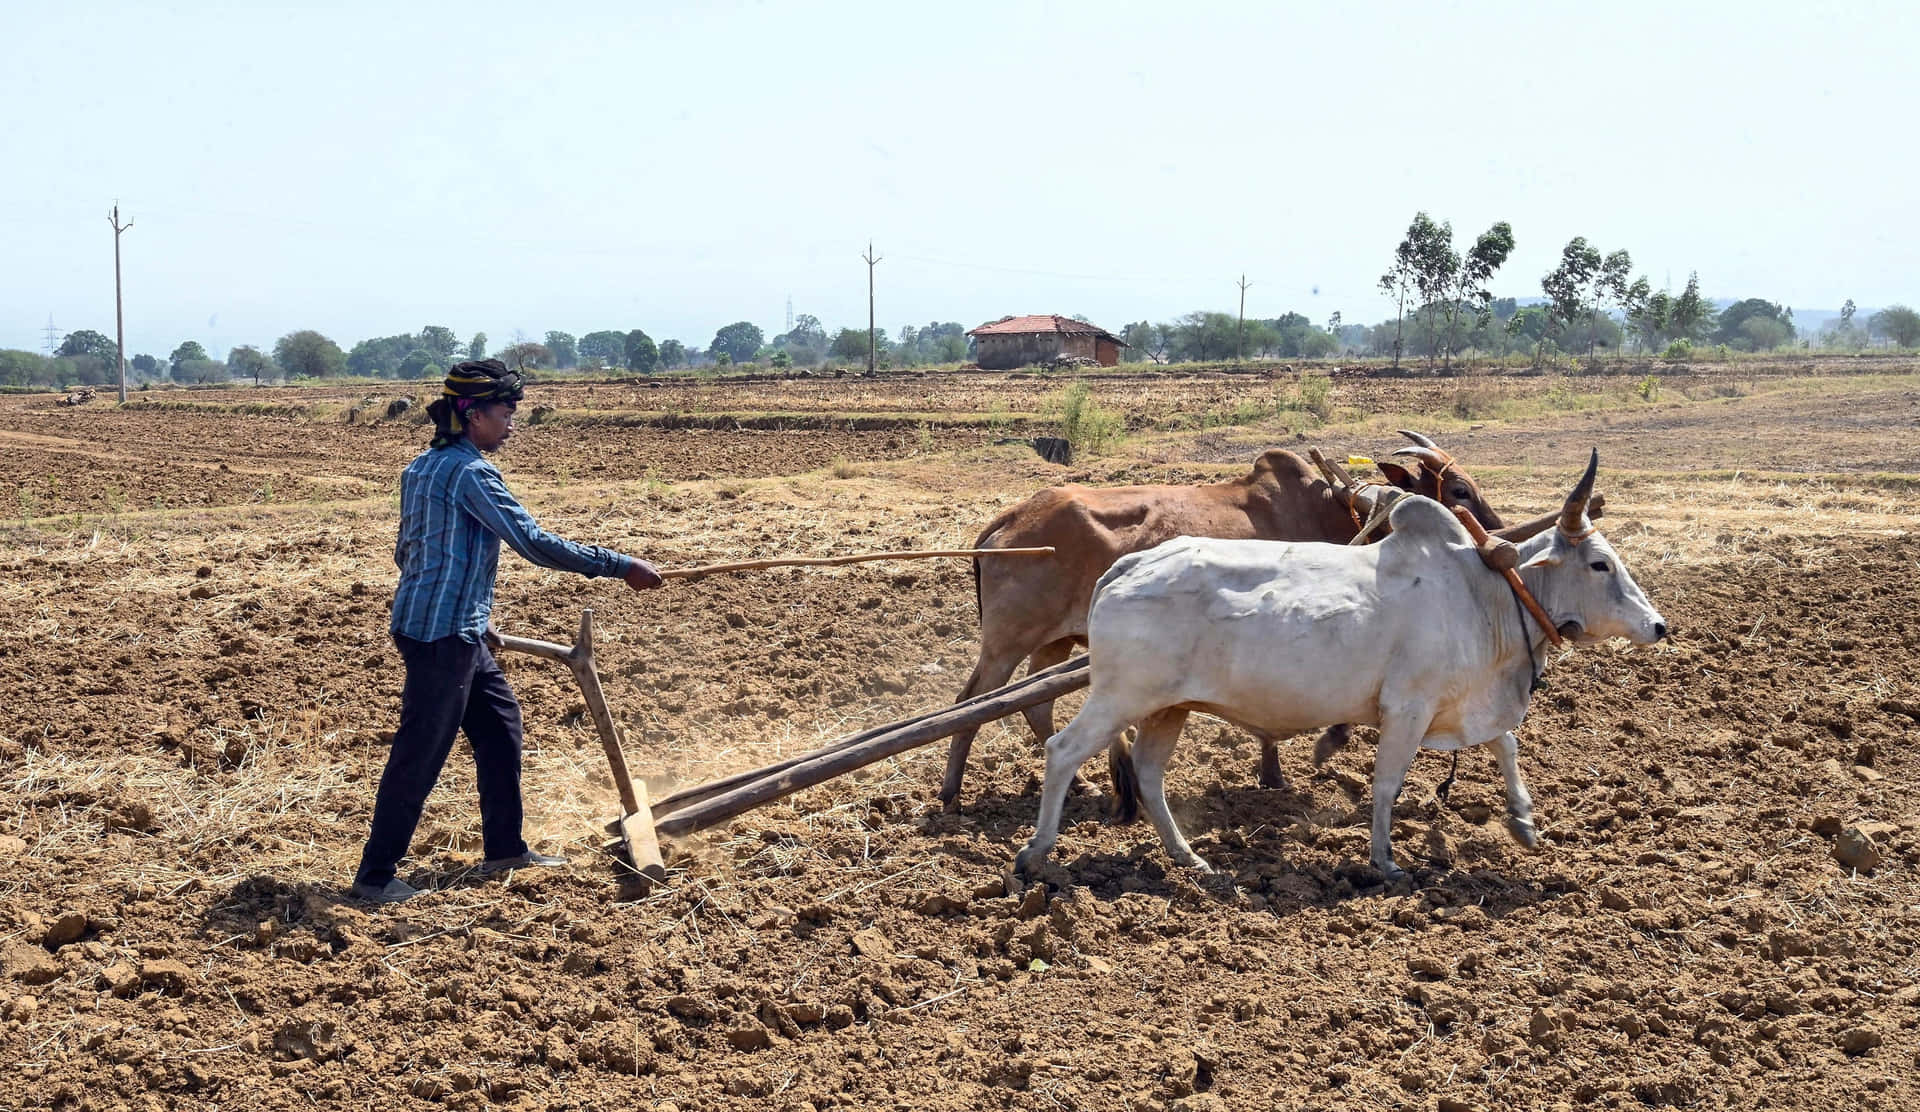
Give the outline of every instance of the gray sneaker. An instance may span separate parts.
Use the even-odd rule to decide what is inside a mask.
[[[491,859],[482,862],[478,868],[479,873],[483,875],[491,875],[516,869],[532,867],[558,867],[567,865],[569,861],[565,857],[542,854],[530,850],[510,857]]]
[[[416,889],[397,878],[393,878],[381,886],[363,883],[355,883],[349,892],[354,898],[377,904],[388,904],[401,902],[418,895],[420,890]]]

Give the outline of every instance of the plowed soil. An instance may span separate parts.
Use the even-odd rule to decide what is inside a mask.
[[[1677,633],[1657,648],[1585,647],[1556,661],[1520,737],[1544,841],[1529,852],[1507,838],[1496,761],[1472,750],[1443,803],[1444,756],[1423,754],[1396,811],[1395,846],[1415,882],[1387,887],[1367,865],[1369,732],[1316,770],[1303,737],[1283,750],[1288,788],[1258,788],[1250,738],[1197,716],[1176,753],[1168,791],[1209,877],[1172,867],[1149,827],[1104,824],[1101,797],[1077,797],[1043,882],[1010,896],[1001,873],[1030,832],[1041,766],[1038,744],[1016,720],[983,732],[959,814],[934,800],[945,748],[937,744],[812,789],[669,847],[670,888],[623,904],[597,845],[617,802],[577,692],[557,667],[523,656],[506,662],[526,710],[528,835],[570,867],[481,879],[471,766],[455,754],[401,875],[433,891],[382,910],[344,898],[398,709],[399,662],[386,637],[396,473],[425,437],[417,424],[0,401],[0,853],[0,1108],[334,1107],[599,1109],[1913,1108],[1920,1057],[1920,763],[1909,741],[1920,726],[1920,590],[1909,532],[1915,378],[1866,387],[1843,384],[1458,430],[1446,438],[1504,511],[1551,506],[1594,441],[1602,444],[1609,534]],[[956,561],[769,572],[680,583],[644,596],[506,560],[495,621],[508,632],[565,641],[592,606],[607,690],[654,796],[948,702],[972,665],[975,625],[968,568]],[[498,457],[510,483],[554,531],[680,565],[756,556],[964,545],[995,511],[1049,482],[1208,477],[1251,456],[1260,427],[1154,439],[1063,470],[979,428],[731,431],[559,423],[525,429]],[[1432,411],[1431,383],[1369,382],[1343,402],[1386,417]],[[1358,422],[1315,435],[1331,449],[1384,455],[1394,422]],[[929,380],[909,405],[988,410],[979,382]]]

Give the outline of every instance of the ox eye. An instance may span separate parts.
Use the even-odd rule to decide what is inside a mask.
[[[1610,568],[1607,562],[1603,561],[1595,561],[1590,564],[1591,570],[1603,573],[1609,572]]]

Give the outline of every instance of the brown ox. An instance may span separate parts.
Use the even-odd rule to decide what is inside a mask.
[[[998,515],[980,533],[975,548],[1054,546],[1054,556],[1028,560],[975,560],[974,571],[981,624],[981,651],[960,700],[1004,686],[1024,657],[1034,672],[1064,661],[1086,639],[1087,617],[1096,581],[1120,557],[1183,535],[1232,539],[1349,542],[1360,529],[1350,505],[1304,458],[1279,448],[1258,456],[1250,473],[1238,479],[1203,485],[1146,485],[1105,488],[1072,485],[1046,488]],[[1491,531],[1504,526],[1469,475],[1427,437],[1401,430],[1416,446],[1393,453],[1408,462],[1381,461],[1378,465],[1393,486],[1465,509]],[[956,805],[975,730],[953,737],[940,796],[949,809]],[[1110,755],[1123,819],[1131,815],[1130,766],[1123,746]],[[1276,739],[1263,736],[1259,775],[1263,787],[1282,785]],[[1022,712],[1038,739],[1053,735],[1051,702]],[[1315,753],[1320,760],[1345,740],[1346,726],[1330,727]],[[1501,533],[1514,541],[1552,525],[1552,514]]]

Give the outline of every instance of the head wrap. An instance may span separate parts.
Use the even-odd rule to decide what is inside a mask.
[[[499,359],[463,361],[449,369],[443,384],[442,397],[429,404],[426,410],[436,424],[436,435],[432,443],[433,448],[445,447],[465,434],[464,413],[474,405],[499,402],[518,402],[524,396],[524,380],[521,374],[511,370]]]

